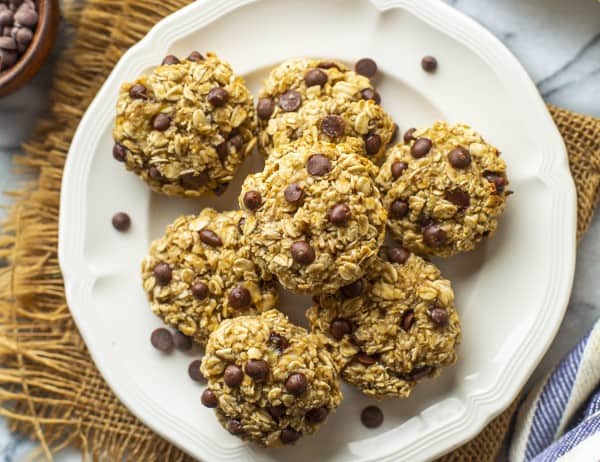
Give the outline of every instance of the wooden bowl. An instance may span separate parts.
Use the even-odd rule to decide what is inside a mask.
[[[13,92],[31,79],[38,71],[48,56],[56,40],[60,18],[59,0],[37,0],[38,16],[38,23],[31,42],[25,52],[19,59],[15,65],[0,74],[0,97]]]

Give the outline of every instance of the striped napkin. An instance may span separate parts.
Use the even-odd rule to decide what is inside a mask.
[[[548,376],[533,388],[519,410],[515,428],[510,444],[509,457],[511,462],[535,462],[600,461],[600,319],[593,328],[551,372]]]

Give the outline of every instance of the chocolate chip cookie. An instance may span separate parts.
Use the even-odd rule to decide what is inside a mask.
[[[388,226],[393,237],[406,248],[419,254],[446,257],[473,249],[479,241],[494,234],[498,218],[504,211],[506,199],[509,194],[505,163],[497,149],[484,141],[483,137],[465,124],[450,125],[443,122],[438,122],[430,128],[409,131],[405,136],[405,143],[391,147],[376,179],[384,198],[383,202],[388,212]]]
[[[380,399],[391,397],[407,397],[420,379],[438,375],[442,367],[452,364],[456,359],[456,348],[460,340],[460,324],[454,305],[454,294],[449,281],[442,278],[439,270],[432,264],[402,248],[383,249],[380,256],[371,266],[364,277],[330,295],[322,295],[315,298],[315,303],[307,312],[312,332],[320,336],[331,353],[343,379],[356,386],[364,393]]]
[[[285,153],[275,161],[267,163],[263,171],[246,178],[238,201],[247,214],[243,230],[244,237],[256,262],[264,272],[274,274],[284,287],[293,292],[318,294],[324,292],[333,292],[361,277],[367,264],[375,258],[384,238],[386,215],[373,179],[377,169],[368,159],[357,154],[352,147],[342,144],[319,143],[313,144],[298,143],[284,147]]]
[[[218,212],[207,208],[198,215],[181,216],[168,226],[165,235],[152,243],[149,254],[142,262],[143,287],[149,298],[153,312],[166,323],[203,345],[222,320],[245,314],[255,314],[272,308],[277,305],[278,295],[274,282],[269,280],[269,276],[263,275],[252,260],[249,247],[241,243],[239,223],[243,216],[241,211]]]
[[[295,443],[301,436],[313,433],[339,405],[342,399],[337,374],[330,355],[324,349],[319,339],[309,334],[305,329],[293,325],[278,310],[271,310],[256,316],[246,316],[225,320],[210,336],[200,370],[209,383],[202,395],[201,400],[204,405],[215,410],[219,421],[230,433],[267,447],[273,447]]]
[[[163,63],[148,75],[141,76],[133,82],[122,85],[117,104],[117,115],[113,135],[115,142],[113,153],[115,159],[125,163],[126,168],[136,173],[155,191],[173,196],[195,197],[211,192],[221,194],[232,179],[238,167],[251,152],[256,143],[256,118],[253,99],[243,79],[235,74],[230,65],[209,52],[205,57],[195,51],[187,58],[181,61],[174,56],[168,56]]]

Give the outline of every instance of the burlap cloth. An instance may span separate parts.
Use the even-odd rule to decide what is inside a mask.
[[[188,0],[88,0],[84,7],[67,5],[65,16],[76,28],[71,48],[63,54],[57,65],[49,115],[39,122],[31,141],[24,145],[25,156],[17,159],[17,169],[34,172],[36,179],[14,194],[15,201],[0,237],[0,255],[9,264],[0,270],[0,414],[8,418],[11,430],[33,437],[41,442],[40,458],[47,459],[67,445],[78,446],[93,459],[145,461],[178,461],[191,459],[143,425],[117,400],[93,364],[66,305],[57,256],[58,213],[61,176],[70,141],[84,111],[123,52],[146,33],[158,20],[186,4]],[[600,121],[554,107],[549,108],[566,142],[578,196],[578,239],[589,225],[600,189]],[[511,421],[516,403],[487,426],[477,438],[444,457],[443,461],[492,461],[498,452]]]

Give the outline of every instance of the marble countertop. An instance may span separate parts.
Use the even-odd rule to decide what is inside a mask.
[[[497,36],[517,57],[528,71],[546,101],[568,109],[600,117],[600,3],[596,0],[446,0],[451,5],[475,19]],[[589,329],[594,321],[600,317],[600,287],[596,281],[600,264],[600,215],[596,215],[591,227],[579,246],[574,288],[567,312],[557,337],[535,373],[534,378],[546,373]],[[51,73],[50,62],[31,84],[17,93],[0,100],[0,191],[15,189],[25,179],[11,172],[12,157],[19,155],[18,147],[28,136],[46,103]],[[9,433],[4,422],[0,419],[0,462],[14,462],[23,460],[35,449],[35,445]],[[82,460],[76,451],[67,451],[56,458],[61,462]],[[0,206],[10,205],[10,198],[3,196],[0,200]],[[0,208],[0,219],[5,213]]]

